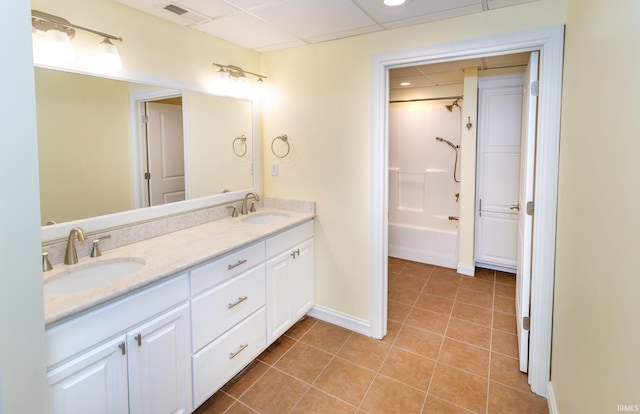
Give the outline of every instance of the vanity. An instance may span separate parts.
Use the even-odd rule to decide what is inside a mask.
[[[190,413],[246,366],[311,309],[314,303],[313,213],[262,209],[258,212],[235,218],[229,217],[110,250],[98,258],[84,257],[74,266],[60,266],[45,274],[45,313],[50,413]],[[72,269],[135,260],[145,263],[128,274],[99,286],[75,291],[72,287],[50,291],[47,286],[58,279],[72,275]]]

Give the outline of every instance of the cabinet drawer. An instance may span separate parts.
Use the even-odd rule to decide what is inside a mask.
[[[193,370],[194,408],[201,404],[263,351],[266,345],[266,324],[265,307],[258,311],[193,356]]]
[[[191,294],[195,295],[211,287],[248,270],[264,261],[264,242],[260,242],[229,254],[195,269],[190,272],[191,280]]]
[[[236,277],[205,292],[192,299],[192,316],[193,350],[195,351],[207,344],[265,304],[265,267],[264,263],[246,273]]]
[[[266,254],[267,258],[271,258],[292,247],[293,246],[313,237],[314,226],[313,221],[309,221],[289,230],[266,240]]]

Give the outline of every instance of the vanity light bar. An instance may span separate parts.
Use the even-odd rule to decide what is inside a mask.
[[[267,79],[267,76],[251,72],[245,70],[240,67],[232,65],[225,65],[219,64],[214,62],[213,65],[218,67],[223,70],[228,72],[229,76],[236,78],[243,77],[247,74],[250,74],[256,77],[260,80]]]
[[[80,30],[97,35],[110,40],[123,41],[122,38],[108,34],[92,29],[70,23],[69,21],[63,18],[36,10],[31,10],[32,20],[32,25],[36,30],[43,31],[47,31],[53,29],[59,30],[65,32],[71,39],[74,35],[76,30]]]

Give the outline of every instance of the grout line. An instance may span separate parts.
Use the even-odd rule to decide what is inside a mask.
[[[490,394],[491,374],[491,369],[493,350],[493,334],[494,330],[493,328],[494,322],[495,306],[495,302],[496,292],[495,283],[497,280],[497,274],[494,270],[494,288],[492,300],[491,317],[491,325],[489,349],[489,363],[487,377],[488,381],[487,385],[486,398],[485,412],[488,413],[489,411]]]

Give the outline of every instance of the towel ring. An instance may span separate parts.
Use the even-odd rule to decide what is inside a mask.
[[[288,141],[288,138],[286,134],[282,134],[281,136],[276,136],[278,137],[274,138],[271,144],[271,148],[272,152],[276,157],[280,158],[284,158],[289,154],[290,150],[290,145]],[[286,145],[286,154],[282,155],[277,154],[274,148],[274,145],[277,139],[283,141]]]
[[[238,137],[237,137],[233,140],[232,147],[234,154],[239,157],[243,157],[247,152],[246,136],[244,134]],[[239,141],[242,146],[241,149],[237,149],[236,146],[236,142],[237,142]]]

